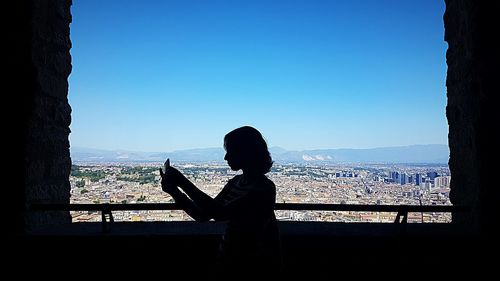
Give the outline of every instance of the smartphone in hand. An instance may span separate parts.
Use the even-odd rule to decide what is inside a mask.
[[[163,166],[163,170],[162,172],[160,167],[160,171],[162,178],[164,175],[170,167],[170,161],[168,157]],[[175,184],[169,183],[165,183],[164,189],[165,188],[170,189],[175,188],[176,186]],[[165,189],[163,190],[167,191]]]
[[[164,164],[164,172],[168,171],[167,170],[168,167],[169,169],[170,165],[170,161],[168,157]]]

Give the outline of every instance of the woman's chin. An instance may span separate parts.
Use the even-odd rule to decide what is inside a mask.
[[[231,169],[231,170],[236,171],[240,170],[240,168],[236,166],[232,165],[229,165]]]

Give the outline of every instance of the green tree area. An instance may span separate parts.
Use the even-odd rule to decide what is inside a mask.
[[[123,167],[121,171],[122,174],[138,174],[142,175],[146,174],[150,174],[158,171],[158,168],[154,167],[139,167],[141,166],[130,167],[126,166],[128,167]]]
[[[155,172],[159,170],[158,169],[153,167],[123,167],[121,171],[121,175],[117,176],[117,180],[133,182],[138,182],[139,184],[156,183]]]
[[[91,182],[96,182],[100,180],[105,178],[106,175],[104,171],[99,171],[82,170],[79,166],[73,165],[72,166],[70,175],[74,177],[81,178],[89,178]]]
[[[154,183],[156,182],[155,177],[156,176],[152,174],[148,174],[146,175],[125,175],[117,176],[117,180],[124,181],[133,182],[137,182],[140,184]]]

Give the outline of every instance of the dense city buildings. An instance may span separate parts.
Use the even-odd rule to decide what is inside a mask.
[[[277,186],[277,203],[367,204],[380,205],[451,205],[449,198],[450,173],[447,165],[362,164],[327,165],[313,164],[285,164],[275,163],[268,176]],[[125,203],[129,204],[140,203],[164,203],[173,202],[172,198],[161,190],[159,172],[160,163],[135,163],[127,164],[79,163],[72,166],[71,179],[71,203]],[[292,211],[280,210],[276,212],[278,220],[357,222],[394,222],[396,213],[347,211]],[[193,183],[213,197],[219,192],[227,181],[236,174],[224,163],[179,163],[174,166],[182,171]],[[117,211],[113,213],[115,221],[169,221],[192,220],[184,211]],[[451,215],[447,213],[409,213],[408,222],[451,222]],[[72,212],[73,222],[100,221],[100,214],[93,212]]]

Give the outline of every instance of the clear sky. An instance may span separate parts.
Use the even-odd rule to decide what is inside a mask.
[[[270,145],[296,150],[326,148],[367,148],[419,144],[447,144],[448,127],[445,116],[446,94],[446,70],[443,16],[445,6],[442,0],[388,0],[218,1],[206,0],[130,1],[74,0],[72,8],[73,19],[71,30],[73,71],[69,78],[69,100],[73,110],[70,139],[71,146],[144,151],[168,151],[192,148],[221,147],[223,136],[232,129],[249,124],[260,130]]]

